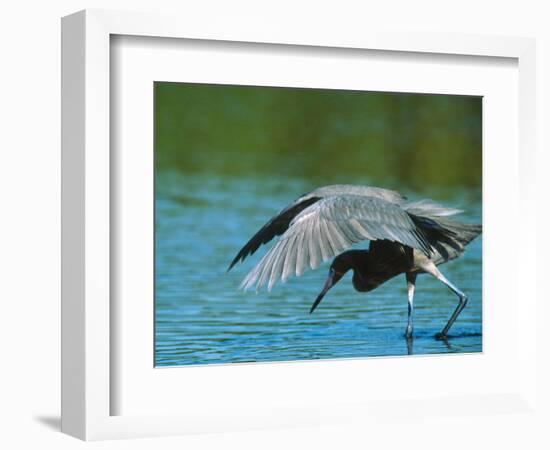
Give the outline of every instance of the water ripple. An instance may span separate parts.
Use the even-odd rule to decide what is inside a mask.
[[[355,358],[374,356],[406,355],[412,351],[403,336],[407,318],[406,284],[403,276],[397,277],[371,293],[357,293],[351,286],[349,275],[331,290],[314,314],[309,315],[309,308],[323,285],[328,265],[278,286],[272,292],[244,293],[238,290],[240,280],[261,256],[257,254],[227,274],[226,268],[236,252],[264,222],[298,194],[312,188],[299,180],[270,187],[270,180],[226,179],[222,182],[202,176],[184,176],[171,172],[160,178],[157,187],[156,218],[156,303],[155,346],[156,364],[160,366],[316,359]],[[443,266],[444,274],[470,296],[470,301],[453,328],[447,341],[434,339],[456,306],[456,297],[437,281],[429,276],[419,276],[415,301],[415,336],[412,347],[413,354],[476,352],[482,351],[481,264],[481,238],[477,238],[462,258]],[[480,220],[481,204],[468,206],[469,220]],[[260,202],[258,192],[269,192]]]

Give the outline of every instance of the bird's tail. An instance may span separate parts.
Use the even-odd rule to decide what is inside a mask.
[[[462,213],[463,211],[458,209],[446,207],[428,199],[424,199],[422,200],[406,204],[405,208],[408,212],[417,216],[436,217],[446,217],[456,215]]]
[[[465,246],[482,233],[482,226],[479,224],[470,224],[462,222],[446,217],[412,216],[413,220],[416,224],[423,232],[431,246],[433,252],[431,259],[437,264],[457,258],[465,251]]]
[[[461,222],[454,220],[446,218],[439,217],[437,218],[433,218],[441,227],[450,232],[450,234],[454,240],[465,246],[482,233],[482,224],[473,224]]]
[[[407,204],[405,208],[409,214],[414,215],[413,219],[417,224],[425,233],[438,235],[441,234],[456,241],[462,245],[466,245],[478,236],[482,231],[482,226],[479,224],[470,224],[459,221],[452,217],[464,212],[461,210],[447,207],[426,199]]]

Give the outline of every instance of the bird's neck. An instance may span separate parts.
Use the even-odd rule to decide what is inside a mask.
[[[368,280],[368,278],[364,272],[364,271],[353,269],[353,275],[352,282],[354,287],[357,291],[362,292],[368,291],[372,289],[369,285]]]
[[[369,250],[357,250],[355,251],[350,251],[347,256],[348,256],[347,261],[348,260],[350,269],[353,271],[353,276],[352,281],[354,288],[358,291],[365,291],[368,283],[367,277],[369,262]]]
[[[364,251],[362,255],[357,255],[354,259],[354,264],[352,265],[353,275],[352,282],[355,289],[360,292],[366,292],[374,289],[395,275],[393,272],[389,272],[380,267],[376,262],[372,260],[371,256],[368,251]]]

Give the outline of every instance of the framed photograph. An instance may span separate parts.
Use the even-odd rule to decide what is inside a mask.
[[[155,143],[155,363],[156,367],[247,362],[265,362],[417,354],[482,352],[482,97],[476,96],[164,82],[154,83]],[[272,240],[276,242],[244,277],[240,288],[258,290],[258,295],[248,295],[236,289],[240,281],[226,271],[227,267],[233,270]],[[397,191],[414,189],[454,204],[465,204],[469,214],[428,199],[410,199]],[[423,312],[414,317],[416,281],[419,274],[433,275],[420,304]],[[358,296],[342,286],[348,272],[352,275],[349,285],[359,292],[376,292],[357,305]],[[448,304],[440,288],[446,286],[459,309],[453,317]],[[461,264],[449,264],[451,283],[437,267],[460,258]],[[305,274],[326,262],[328,275]],[[278,284],[298,275],[304,279],[270,291]],[[396,189],[373,187],[384,184]]]
[[[521,246],[509,246],[509,239],[534,224],[530,179],[534,150],[534,41],[522,38],[378,31],[332,35],[254,23],[236,30],[228,24],[209,28],[187,17],[85,10],[62,19],[63,74],[62,429],[68,434],[88,440],[365,421],[390,420],[425,409],[427,401],[440,416],[440,405],[461,415],[533,411],[536,394],[536,295],[533,283],[523,283],[532,269],[518,263],[534,254],[535,244],[528,234]]]

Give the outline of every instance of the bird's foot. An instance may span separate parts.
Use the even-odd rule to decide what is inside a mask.
[[[436,334],[435,337],[438,340],[442,340],[447,341],[448,339],[448,335],[444,333],[440,332]]]

